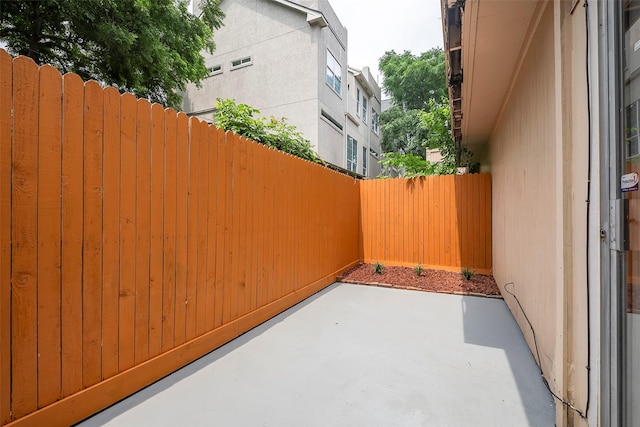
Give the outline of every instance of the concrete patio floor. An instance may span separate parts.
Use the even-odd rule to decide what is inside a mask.
[[[175,373],[79,424],[83,426],[471,426],[554,426],[554,402],[543,384],[532,356],[503,300],[440,294],[337,283]]]

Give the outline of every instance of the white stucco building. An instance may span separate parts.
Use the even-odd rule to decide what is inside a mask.
[[[381,91],[370,72],[368,66],[360,70],[348,67],[348,79],[346,100],[347,104],[346,114],[348,119],[346,123],[347,135],[346,148],[347,146],[346,168],[367,177],[377,177],[381,171],[379,160],[381,154],[379,117],[381,110]]]
[[[365,125],[357,115],[350,121],[346,114],[349,102],[347,30],[341,23],[327,0],[221,0],[221,7],[225,14],[224,26],[215,32],[216,50],[213,54],[203,53],[211,75],[201,82],[202,86],[188,85],[183,102],[183,110],[190,115],[212,122],[216,98],[228,98],[257,108],[263,116],[285,117],[288,123],[297,127],[312,144],[322,159],[337,166],[347,169],[347,147],[348,133],[353,129],[352,138],[358,139],[359,145],[357,172],[362,173],[363,165],[367,176],[376,177],[377,158],[368,156],[366,167],[362,159],[363,146],[380,153],[377,133],[364,132],[365,127],[372,131],[370,119]],[[371,108],[375,108],[376,116],[380,111],[380,90],[367,69],[366,77],[356,84],[368,98],[367,119],[373,114]],[[194,0],[194,13],[198,13],[198,0]]]

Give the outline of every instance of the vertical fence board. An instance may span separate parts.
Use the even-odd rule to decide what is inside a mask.
[[[102,224],[103,202],[102,198],[103,135],[103,90],[98,83],[91,81],[85,84],[84,133],[84,220],[83,247],[83,386],[87,387],[98,383],[101,379],[101,363],[102,279]]]
[[[136,182],[137,170],[137,162],[136,158],[137,148],[136,130],[137,126],[137,100],[130,94],[121,95],[121,115],[120,196],[120,274],[118,338],[119,342],[119,371],[123,371],[135,365],[135,319],[136,297],[136,226],[137,222],[136,213],[137,186]]]
[[[267,215],[266,214],[266,200],[264,196],[265,188],[266,184],[265,171],[266,147],[261,144],[257,145],[258,159],[256,169],[257,200],[255,209],[259,211],[257,234],[258,239],[257,278],[256,301],[257,307],[263,307],[266,300],[265,296],[266,292],[265,267],[266,260],[265,239]]]
[[[102,379],[110,378],[118,373],[119,360],[118,351],[119,312],[120,246],[120,166],[121,142],[120,118],[121,114],[120,103],[120,95],[115,88],[107,88],[104,93],[104,179],[103,248],[104,283],[103,287],[102,306],[103,317],[102,328]]]
[[[483,227],[484,233],[485,249],[485,266],[492,266],[492,195],[491,176],[488,174],[483,174],[483,183],[486,189],[485,202],[485,222]]]
[[[165,170],[163,220],[163,240],[164,244],[163,259],[163,286],[162,309],[162,351],[164,352],[174,347],[176,292],[176,186],[176,157],[177,117],[174,110],[165,110]]]
[[[455,188],[453,180],[456,177],[452,175],[447,175],[445,181],[443,195],[443,204],[444,206],[442,222],[443,221],[445,235],[444,236],[445,241],[444,266],[451,266],[453,247],[459,243],[452,240],[452,221],[450,219],[456,217],[456,212],[452,210],[452,201],[455,196]]]
[[[198,258],[198,229],[199,171],[199,133],[198,118],[191,117],[189,123],[189,166],[188,201],[187,244],[187,278],[186,301],[185,336],[187,341],[196,336],[196,297]]]
[[[82,389],[82,329],[77,326],[82,324],[82,250],[83,228],[83,112],[84,84],[77,75],[68,74],[64,76],[63,114],[62,179],[62,248],[61,252],[62,262],[62,305],[61,309],[62,333],[62,392],[64,398]]]
[[[0,50],[0,423],[7,423],[10,419],[11,381],[11,270],[11,187],[12,183],[11,170],[12,119],[13,97],[13,66],[11,57],[4,50]]]
[[[185,114],[179,114],[177,121],[177,175],[176,182],[177,188],[176,195],[177,199],[176,226],[176,286],[175,299],[176,303],[175,310],[175,346],[186,342],[186,315],[187,293],[187,268],[188,264],[187,255],[188,186],[189,172],[189,130],[188,126],[189,120]]]
[[[215,172],[216,178],[216,221],[215,219],[216,239],[215,282],[215,305],[214,328],[223,324],[223,315],[225,299],[224,291],[225,289],[224,274],[225,254],[225,241],[226,231],[225,227],[226,167],[226,153],[225,144],[226,136],[222,131],[218,131],[215,143],[217,147],[217,152]]]
[[[38,122],[38,67],[29,59],[21,57],[14,60],[14,122],[12,216],[12,346],[12,415],[17,418],[37,409],[37,240],[37,215],[38,127],[33,125]]]
[[[56,401],[61,398],[61,338],[60,321],[61,303],[60,294],[61,290],[60,273],[61,210],[60,199],[62,116],[62,79],[60,73],[51,66],[40,67],[39,127],[38,132],[39,141],[38,164],[38,232],[38,269],[37,273],[38,297],[38,407],[43,407]]]
[[[223,284],[224,288],[223,293],[224,302],[223,309],[223,323],[226,324],[233,318],[232,312],[233,288],[231,281],[232,267],[232,243],[233,239],[232,232],[233,228],[232,195],[232,191],[233,143],[232,133],[228,132],[225,134],[224,153],[224,184],[223,190],[224,192],[224,230],[223,277]]]
[[[232,214],[232,228],[231,237],[232,241],[231,250],[231,272],[230,276],[231,294],[232,298],[230,303],[231,319],[235,319],[239,317],[239,301],[243,294],[240,285],[240,260],[240,230],[241,226],[240,221],[240,202],[242,196],[240,186],[240,144],[239,137],[235,135],[229,135],[228,140],[231,144],[232,150],[232,177],[231,182],[232,194],[231,192],[232,200],[231,208]]]
[[[198,138],[199,152],[198,160],[199,164],[198,214],[198,229],[197,242],[198,248],[197,265],[196,308],[196,320],[195,327],[196,335],[200,335],[206,331],[207,272],[208,241],[207,240],[208,226],[207,228],[208,198],[209,171],[208,154],[208,124],[205,122],[197,122],[199,130]]]
[[[163,301],[163,233],[164,215],[163,211],[164,199],[165,151],[165,110],[160,104],[154,104],[151,109],[151,201],[149,286],[149,357],[154,357],[161,353],[162,345]]]
[[[216,214],[217,194],[217,159],[218,139],[220,136],[220,131],[213,126],[209,126],[207,130],[209,134],[209,142],[207,147],[209,170],[207,220],[207,250],[208,254],[207,261],[207,276],[206,285],[207,291],[206,295],[205,328],[208,331],[213,330],[215,326],[216,310],[216,262],[217,254],[216,250],[217,242],[217,218]]]
[[[239,205],[240,211],[240,221],[239,225],[236,229],[239,236],[239,248],[238,257],[239,261],[238,270],[238,284],[239,288],[238,311],[238,315],[242,316],[248,313],[247,300],[250,296],[247,285],[247,234],[249,225],[248,220],[248,207],[247,203],[249,191],[248,184],[247,153],[247,146],[248,142],[245,138],[241,138],[239,146],[239,177],[238,181],[239,185],[239,195],[240,201]]]
[[[147,100],[137,100],[137,152],[136,156],[137,160],[136,223],[136,270],[135,291],[136,295],[135,302],[135,347],[134,356],[136,366],[149,358],[149,300],[150,222],[151,174],[150,166],[151,148],[151,106]]]
[[[246,283],[247,295],[246,303],[247,311],[251,312],[256,309],[255,274],[256,233],[255,186],[254,178],[256,165],[255,162],[255,152],[256,143],[247,140],[247,167],[248,179],[247,177],[248,187],[247,203],[248,211],[247,216],[249,224],[247,228],[247,279]]]

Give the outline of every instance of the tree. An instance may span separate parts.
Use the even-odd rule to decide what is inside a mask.
[[[406,51],[402,54],[398,54],[394,51],[388,51],[379,59],[379,67],[384,76],[383,87],[386,93],[390,95],[395,105],[405,110],[428,110],[429,98],[438,100],[448,96],[446,82],[444,52],[441,48],[434,48],[417,56],[413,55],[410,51]]]
[[[224,15],[219,6],[220,0],[201,0],[202,13],[198,18],[187,11],[187,0],[32,0],[27,1],[2,1],[0,8],[0,41],[6,42],[9,53],[29,56],[38,64],[50,63],[64,72],[75,72],[85,80],[94,79],[162,104],[177,107],[181,100],[180,93],[188,82],[199,83],[208,73],[200,53],[203,49],[214,50],[213,31],[221,26]]]
[[[237,104],[232,100],[228,99],[224,100],[218,98],[216,102],[216,110],[214,114],[214,120],[219,127],[226,131],[231,131],[239,135],[274,148],[316,163],[321,163],[320,159],[314,151],[309,141],[305,139],[295,126],[288,125],[285,118],[278,119],[273,117],[268,119],[254,116],[260,114],[260,111],[246,104]]]
[[[395,106],[390,109],[383,112],[380,116],[380,125],[382,136],[381,147],[384,152],[393,152],[407,154],[411,154],[424,157],[424,150],[425,142],[428,136],[428,129],[425,127],[424,116],[426,112],[422,110],[410,110],[404,111],[399,106]]]
[[[414,140],[415,147],[414,151],[392,150],[384,153],[381,163],[388,172],[391,168],[401,171],[404,177],[413,177],[438,174],[454,174],[459,166],[468,166],[471,159],[471,152],[465,148],[457,149],[450,131],[450,108],[446,98],[442,98],[439,103],[433,99],[429,99],[428,111],[410,110],[394,122],[402,124],[404,119],[413,121],[406,129],[419,129],[419,137]],[[435,164],[425,160],[426,149],[435,149],[439,149],[443,159]],[[414,122],[417,116],[419,123]]]

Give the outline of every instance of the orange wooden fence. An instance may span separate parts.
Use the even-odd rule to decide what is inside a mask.
[[[466,267],[482,274],[490,274],[492,265],[491,240],[491,180],[488,174],[455,175],[409,179],[393,179],[362,181],[360,185],[361,199],[362,258],[367,262],[379,262],[390,265],[413,266],[420,264],[425,267],[456,271]]]
[[[192,361],[332,283],[336,276],[359,261],[359,188],[354,179],[220,131],[197,120],[92,82],[84,83],[74,74],[62,76],[52,66],[37,67],[29,58],[12,58],[0,49],[0,424],[31,425],[67,425],[82,419]]]
[[[26,57],[13,59],[0,48],[0,425],[67,425],[83,419],[220,346],[333,282],[336,276],[361,261],[459,270],[465,266],[483,274],[491,271],[491,191],[489,175],[360,181],[221,131],[205,123],[92,82],[84,83],[74,74],[61,75],[51,66],[38,67]]]

